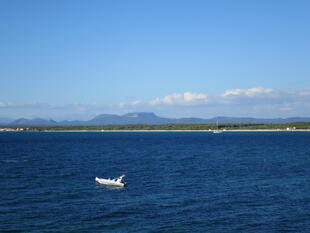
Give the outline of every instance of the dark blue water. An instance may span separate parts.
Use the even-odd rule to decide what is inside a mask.
[[[0,232],[229,232],[310,232],[310,132],[272,132],[232,133],[212,134],[207,132],[117,133],[89,133],[0,133]],[[96,185],[94,180],[95,176],[104,177],[114,177],[123,173],[127,174],[126,180],[128,186],[118,190]]]

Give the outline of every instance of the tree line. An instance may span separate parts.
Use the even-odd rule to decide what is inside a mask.
[[[217,128],[217,124],[163,124],[159,125],[137,124],[129,124],[125,125],[113,125],[91,126],[43,126],[27,127],[29,131],[56,131],[73,130],[71,131],[78,130],[213,130]],[[282,129],[280,130],[287,129],[310,129],[310,122],[294,122],[296,123],[276,124],[263,124],[241,123],[223,123],[218,125],[218,129],[224,130],[242,130],[242,129],[246,130],[273,129]]]

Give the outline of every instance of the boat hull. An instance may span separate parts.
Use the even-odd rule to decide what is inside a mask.
[[[214,130],[213,133],[222,133],[222,131],[220,130]]]

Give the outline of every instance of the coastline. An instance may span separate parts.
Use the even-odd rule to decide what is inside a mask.
[[[36,133],[45,132],[99,132],[103,133],[108,132],[206,132],[213,133],[213,131],[211,130],[43,130],[41,131],[0,131],[0,133],[3,132],[16,132],[20,133],[29,132],[38,132]],[[223,130],[222,133],[229,132],[310,132],[310,129],[297,129],[293,130],[279,129],[233,129],[231,130]]]

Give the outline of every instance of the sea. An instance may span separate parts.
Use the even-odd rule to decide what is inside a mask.
[[[218,134],[207,132],[0,132],[0,232],[136,232],[164,232],[168,233],[181,232],[310,232],[310,132],[225,132]],[[113,178],[126,173],[124,180],[128,184],[123,188],[108,187],[96,184],[95,177],[106,178]]]

